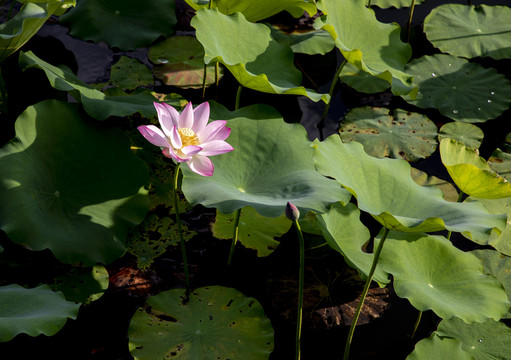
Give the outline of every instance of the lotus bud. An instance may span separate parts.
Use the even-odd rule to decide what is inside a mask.
[[[287,202],[286,208],[285,211],[286,217],[292,221],[295,221],[299,219],[300,215],[300,213],[298,209],[295,205],[290,202]]]

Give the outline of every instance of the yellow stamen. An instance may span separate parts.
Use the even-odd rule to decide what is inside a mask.
[[[200,144],[199,140],[197,136],[193,130],[189,128],[181,128],[177,130],[182,142],[182,147],[183,147],[191,145],[198,145]]]

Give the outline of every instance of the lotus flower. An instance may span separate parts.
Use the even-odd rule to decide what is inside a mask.
[[[233,150],[232,146],[223,140],[229,136],[231,129],[225,126],[227,121],[219,120],[208,123],[210,111],[209,105],[206,101],[193,109],[190,101],[180,115],[171,105],[163,103],[154,103],[158,116],[161,129],[153,125],[139,126],[138,130],[152,144],[163,148],[163,154],[179,163],[185,162],[193,172],[203,176],[213,176],[214,166],[208,156],[219,155]]]

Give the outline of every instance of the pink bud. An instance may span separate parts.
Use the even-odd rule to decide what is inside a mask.
[[[286,217],[292,221],[298,220],[300,216],[300,213],[298,209],[295,205],[290,202],[287,202],[286,208],[285,211]]]

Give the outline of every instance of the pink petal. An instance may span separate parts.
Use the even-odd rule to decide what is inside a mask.
[[[160,129],[153,125],[150,125],[146,126],[140,126],[137,128],[144,138],[154,145],[161,147],[166,147],[170,146],[165,135]]]
[[[187,164],[193,172],[203,176],[211,176],[213,175],[214,167],[212,162],[208,157],[199,155],[195,155],[191,160],[187,161]]]
[[[208,102],[204,102],[198,106],[194,109],[194,122],[192,126],[192,130],[196,133],[207,125],[209,119],[210,113],[210,109],[209,104]]]
[[[210,156],[219,155],[234,150],[232,146],[226,142],[221,140],[214,140],[203,144],[201,144],[202,148],[202,150],[199,154],[206,156]]]
[[[228,121],[222,120],[218,120],[210,123],[205,127],[200,130],[196,133],[199,138],[200,142],[203,143],[213,140],[224,140],[230,134],[230,129],[225,127]],[[227,136],[224,135],[227,130]],[[219,137],[216,135],[223,135]],[[221,137],[225,136],[225,138]]]
[[[170,131],[173,125],[177,125],[179,117],[179,112],[171,106],[165,103],[153,103],[157,111],[159,123],[164,133],[168,136],[170,136]]]
[[[176,161],[179,162],[184,162],[190,160],[189,158],[184,159],[179,157],[173,150],[172,148],[164,148],[162,152],[165,156],[171,158]]]
[[[181,150],[184,154],[188,156],[192,156],[200,152],[203,148],[199,146],[194,145],[190,145],[182,148]]]
[[[176,149],[180,149],[182,146],[182,141],[180,136],[177,130],[177,126],[173,126],[170,132],[170,140],[173,148]]]
[[[194,116],[193,107],[191,102],[189,102],[186,106],[185,108],[180,115],[179,120],[178,128],[192,128],[194,121]]]

